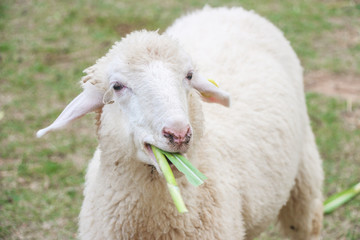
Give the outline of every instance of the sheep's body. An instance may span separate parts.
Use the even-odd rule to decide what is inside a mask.
[[[265,228],[268,222],[276,218],[280,209],[287,201],[295,182],[301,182],[295,186],[294,192],[304,196],[294,196],[294,201],[298,201],[303,211],[295,210],[291,220],[284,216],[284,230],[290,234],[297,232],[298,239],[308,239],[301,231],[311,231],[311,216],[305,220],[302,215],[317,213],[314,219],[321,226],[322,204],[321,188],[323,177],[320,158],[313,137],[307,114],[303,90],[302,68],[290,45],[281,32],[268,21],[251,12],[237,8],[235,9],[209,9],[178,20],[167,32],[176,37],[198,65],[200,71],[219,81],[221,87],[228,91],[232,97],[232,106],[228,109],[207,104],[203,106],[207,131],[202,141],[213,148],[213,154],[204,153],[205,161],[218,162],[213,159],[214,153],[220,154],[218,159],[226,159],[227,166],[223,176],[231,176],[238,181],[245,227],[250,240]],[[208,146],[198,151],[209,151]],[[213,166],[218,172],[220,166]]]
[[[322,216],[322,197],[321,193],[322,177],[321,163],[310,127],[303,93],[302,72],[298,59],[280,31],[267,21],[255,14],[239,8],[229,9],[215,9],[207,8],[179,19],[166,33],[177,39],[192,58],[201,72],[208,77],[219,81],[220,87],[231,93],[232,103],[230,108],[207,104],[201,104],[197,95],[192,93],[189,109],[190,120],[194,130],[194,143],[186,155],[209,179],[199,188],[191,187],[184,177],[177,179],[189,213],[178,214],[167,191],[164,179],[139,162],[135,153],[128,149],[128,130],[122,127],[121,120],[114,125],[114,119],[123,119],[114,109],[114,105],[105,105],[99,115],[100,120],[98,132],[100,145],[88,168],[84,193],[85,197],[80,216],[80,227],[79,234],[82,239],[252,239],[266,229],[278,216],[285,232],[295,239],[319,239]],[[202,107],[204,115],[204,124],[201,112]]]

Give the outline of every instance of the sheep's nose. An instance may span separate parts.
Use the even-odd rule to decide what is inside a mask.
[[[164,127],[162,131],[164,137],[168,139],[170,143],[180,145],[184,144],[188,144],[190,141],[192,134],[191,128],[190,128],[189,124],[184,125],[184,124],[175,123]]]

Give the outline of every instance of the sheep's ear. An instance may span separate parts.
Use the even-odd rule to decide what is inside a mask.
[[[39,138],[51,131],[57,130],[62,128],[77,119],[92,111],[93,111],[103,106],[103,93],[89,83],[90,87],[85,85],[84,91],[71,101],[55,121],[49,126],[45,128],[38,131],[36,135]]]
[[[231,106],[230,105],[230,94],[225,91],[219,88],[217,84],[212,80],[208,80],[200,76],[199,76],[194,79],[191,82],[192,87],[193,87],[200,92],[204,101],[212,103],[217,103],[227,107]]]

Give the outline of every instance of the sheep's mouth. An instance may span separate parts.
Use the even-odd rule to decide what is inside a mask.
[[[151,165],[155,167],[158,172],[162,174],[162,173],[159,166],[152,149],[151,146],[151,144],[147,143],[145,143],[145,148],[147,152],[150,157],[151,161]],[[178,177],[180,172],[170,160],[165,156],[169,165],[175,176],[176,177]]]

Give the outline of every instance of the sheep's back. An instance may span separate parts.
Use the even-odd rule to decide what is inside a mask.
[[[205,135],[200,155],[204,164],[213,166],[214,176],[221,176],[223,188],[237,186],[242,196],[244,221],[248,230],[253,233],[262,231],[268,222],[274,220],[280,208],[286,203],[296,175],[298,164],[302,156],[302,148],[305,130],[308,123],[303,91],[302,70],[298,59],[281,32],[271,23],[257,15],[239,8],[228,9],[224,8],[216,9],[207,8],[179,19],[169,28],[167,32],[177,38],[185,49],[190,55],[202,74],[219,82],[221,87],[231,94],[231,105],[229,109],[213,104],[203,103],[206,125]]]

